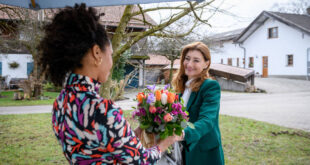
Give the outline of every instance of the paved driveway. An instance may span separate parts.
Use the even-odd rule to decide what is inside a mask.
[[[276,78],[255,78],[256,87],[267,90],[267,94],[261,93],[240,93],[222,92],[221,108],[220,113],[223,114],[234,116],[244,117],[275,124],[288,127],[300,129],[310,132],[310,81],[297,80]]]

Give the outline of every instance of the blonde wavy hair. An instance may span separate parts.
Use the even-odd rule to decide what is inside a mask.
[[[188,79],[188,77],[185,73],[184,65],[183,65],[185,58],[186,54],[190,51],[196,50],[200,52],[202,54],[205,61],[209,61],[209,64],[206,69],[203,70],[198,78],[197,78],[191,83],[190,88],[193,90],[191,91],[197,92],[204,81],[205,80],[209,78],[210,78],[209,71],[210,66],[211,62],[211,58],[209,48],[204,43],[200,42],[194,42],[183,47],[182,51],[181,52],[181,56],[180,67],[176,75],[173,79],[173,83],[172,81],[173,86],[176,91],[177,92],[181,92],[183,93],[185,89],[185,84]]]

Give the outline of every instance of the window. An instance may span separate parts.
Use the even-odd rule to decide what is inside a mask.
[[[227,64],[231,66],[232,66],[232,58],[228,58],[227,60]]]
[[[269,40],[271,38],[278,38],[278,27],[272,27],[274,28],[269,28],[268,31],[268,36]]]
[[[223,64],[223,59],[221,59],[221,64]]]
[[[293,55],[287,55],[287,66],[293,66]]]
[[[254,58],[253,57],[249,57],[249,68],[253,68],[254,66]]]
[[[237,58],[237,67],[239,67],[239,58]]]

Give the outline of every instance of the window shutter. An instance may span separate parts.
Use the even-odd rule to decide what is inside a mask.
[[[34,65],[33,62],[28,62],[27,65],[27,73],[28,77],[33,70]]]

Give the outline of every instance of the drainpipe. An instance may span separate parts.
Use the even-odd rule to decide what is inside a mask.
[[[246,65],[246,48],[242,46],[241,46],[240,42],[239,45],[238,43],[239,47],[243,49],[244,55],[244,69]]]
[[[307,74],[306,77],[308,81],[309,79],[310,74],[309,76],[310,73],[310,58],[309,60],[310,56],[310,47],[308,48],[307,49]]]

